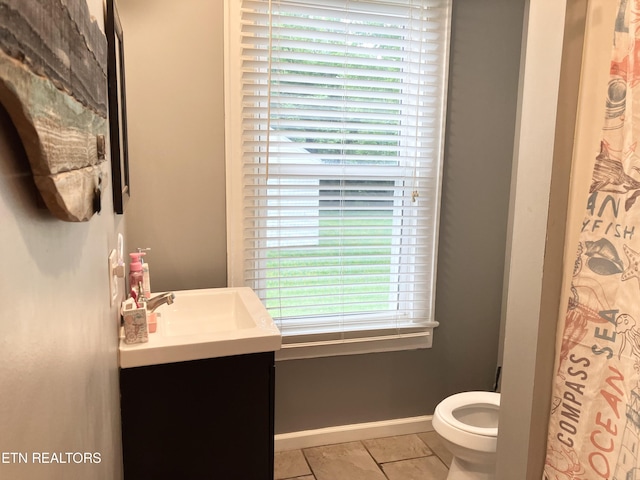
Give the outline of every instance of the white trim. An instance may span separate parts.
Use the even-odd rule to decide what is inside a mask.
[[[230,87],[241,83],[242,57],[238,49],[239,41],[233,41],[241,36],[240,27],[240,2],[229,0],[225,0],[224,5],[225,20],[224,25],[224,46],[225,132],[234,132],[234,134],[225,136],[226,208],[227,264],[227,282],[230,287],[244,287],[242,266],[244,262],[244,250],[240,248],[234,248],[237,242],[242,242],[242,228],[242,149],[237,132],[241,132],[242,112],[236,107],[241,104],[237,88]]]
[[[283,344],[280,350],[276,352],[275,357],[276,361],[303,359],[343,355],[361,354],[430,348],[432,348],[433,328],[428,328],[425,332],[402,334],[398,336],[358,338],[335,341]]]
[[[243,141],[243,114],[251,116],[257,111],[262,112],[265,106],[263,102],[260,107],[252,107],[243,102],[243,94],[241,86],[251,84],[251,89],[257,85],[268,86],[271,82],[265,84],[261,82],[251,83],[250,73],[255,65],[254,61],[248,62],[249,58],[243,54],[243,46],[249,48],[252,44],[257,50],[264,51],[266,44],[262,35],[253,38],[249,32],[243,38],[242,17],[246,13],[245,19],[264,17],[265,11],[241,10],[242,1],[225,0],[225,14],[226,18],[224,35],[225,45],[225,71],[224,75],[225,95],[225,114],[226,148],[225,152],[227,191],[227,283],[230,287],[249,285],[257,291],[260,297],[264,299],[262,292],[265,282],[260,278],[254,279],[244,278],[244,271],[248,264],[255,263],[260,266],[260,254],[255,260],[249,252],[245,243],[245,227],[244,220],[250,222],[254,217],[247,214],[244,208],[242,185],[254,178],[255,172],[243,169],[243,154],[247,152],[253,152],[252,145],[247,146]],[[389,283],[393,285],[399,285],[398,290],[394,290],[389,294],[390,302],[396,302],[399,307],[410,306],[407,310],[413,308],[422,315],[431,317],[433,314],[435,298],[433,294],[435,287],[435,260],[437,256],[437,245],[434,244],[433,249],[419,241],[414,241],[413,235],[406,234],[398,235],[392,242],[391,258],[394,263],[396,258],[400,255],[400,242],[404,254],[406,248],[413,253],[414,258],[422,255],[424,249],[425,267],[414,265],[412,261],[397,265],[389,280],[399,280]],[[427,145],[426,140],[417,142],[409,151],[425,152],[427,148],[438,153],[438,165],[432,169],[424,168],[437,175],[428,178],[437,179],[435,186],[439,194],[441,190],[442,170],[442,141],[444,137],[444,121],[446,115],[439,111],[430,110],[442,125],[441,135],[439,139],[433,139],[433,145]],[[433,239],[437,243],[438,221],[438,208],[427,209],[435,212],[435,216],[425,215],[425,219],[418,219],[413,211],[419,209],[416,205],[421,204],[426,208],[425,202],[411,203],[407,202],[401,207],[409,212],[402,218],[411,218],[410,229],[416,232],[429,231],[430,224],[434,220],[434,232]],[[244,133],[245,137],[251,132],[261,139],[265,131],[267,135],[267,142],[272,142],[275,138],[277,145],[284,148],[278,152],[285,157],[292,153],[290,149],[296,149],[291,143],[288,137],[280,135],[273,137],[268,120],[265,127],[261,122],[258,130],[249,129]],[[428,2],[426,3],[443,4],[441,8],[446,11],[438,18],[443,20],[442,26],[443,34],[440,38],[444,41],[440,46],[448,47],[450,32],[449,26],[450,20],[451,0],[445,0],[441,2]],[[275,221],[282,221],[284,225],[283,229],[294,236],[303,236],[297,229],[303,228],[291,221],[288,215],[283,215],[284,220],[279,220],[276,216],[268,216],[259,222],[265,224],[267,229]],[[448,68],[442,68],[443,83],[434,90],[432,86],[427,89],[417,87],[417,94],[418,98],[432,95],[442,88],[442,97],[440,106],[444,108],[446,103],[444,95],[446,93]],[[356,176],[360,179],[362,173],[373,180],[379,178],[390,180],[394,180],[393,175],[390,176],[387,170],[403,170],[398,165],[392,168],[383,168],[379,166],[374,169],[364,169],[372,173],[360,172]],[[284,191],[300,198],[304,208],[308,200],[303,188],[300,193],[297,188],[299,183],[286,183],[286,179],[279,181],[275,178],[273,182],[283,186]],[[406,164],[412,167],[414,177],[422,170],[423,165],[430,156],[418,157],[416,153],[412,153],[408,158],[405,152],[402,157],[413,161]],[[283,174],[292,171],[297,172],[296,166],[267,160],[269,172],[274,173],[274,169],[281,170]],[[289,198],[284,194],[280,196],[280,200],[269,196],[271,185],[258,199],[264,200],[267,209],[271,210],[271,206],[275,200],[280,203]],[[353,167],[342,165],[331,170],[339,170],[343,174],[348,176]],[[413,178],[413,189],[427,188],[427,184],[423,185],[421,181]],[[304,217],[303,222],[311,222],[310,230],[313,231],[314,218],[307,219],[304,211],[296,216]],[[339,355],[346,354],[341,351],[337,353],[314,355],[305,354],[302,358],[313,356]],[[446,66],[448,59],[448,48],[443,48],[442,57]],[[395,350],[399,348],[386,346],[381,349],[377,348],[369,351],[384,351]],[[260,248],[268,247],[272,235],[266,234],[264,244]],[[316,181],[312,171],[307,171],[305,175],[310,175],[309,181]],[[419,347],[407,347],[410,348],[427,348],[425,340]],[[318,174],[329,175],[324,167]],[[401,174],[401,178],[408,178],[409,172]],[[300,184],[304,187],[308,186],[303,178]],[[291,242],[291,236],[287,236],[284,242]],[[417,68],[417,73],[424,73],[422,68]],[[302,242],[309,242],[305,234]],[[271,69],[265,66],[266,71],[270,75]],[[267,112],[271,105],[268,101],[266,107]],[[420,25],[425,20],[421,14]],[[432,250],[433,255],[427,255],[428,250]],[[252,153],[247,153],[247,160],[251,157]],[[400,208],[396,205],[394,200],[393,209]],[[290,205],[284,204],[283,209],[287,209]],[[394,215],[394,225],[398,222],[395,219],[398,215]],[[271,10],[266,11],[271,19]],[[401,187],[394,185],[393,191]],[[264,63],[264,55],[259,60]],[[313,235],[309,233],[309,238],[314,239]],[[431,337],[427,340],[430,347]],[[425,105],[418,101],[416,105]],[[299,127],[293,126],[294,132]],[[288,334],[283,328],[283,335]],[[421,11],[423,7],[416,5]],[[439,199],[435,199],[436,207]],[[422,118],[415,113],[416,118]],[[257,219],[264,218],[257,215]],[[419,52],[422,56],[422,47]],[[383,149],[392,149],[388,146]],[[412,25],[416,20],[411,20]],[[401,227],[406,228],[406,223]],[[423,178],[420,174],[417,178]],[[416,131],[420,131],[416,126]]]
[[[275,435],[275,451],[292,450],[355,441],[399,435],[403,435],[433,431],[431,414],[424,416],[412,417],[367,423],[344,425]]]

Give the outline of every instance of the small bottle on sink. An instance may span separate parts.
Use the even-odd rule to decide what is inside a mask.
[[[140,262],[142,266],[143,284],[144,293],[146,298],[151,298],[151,293],[149,271],[149,264],[144,259],[145,254],[152,249],[148,248],[137,248],[138,252],[140,255]]]

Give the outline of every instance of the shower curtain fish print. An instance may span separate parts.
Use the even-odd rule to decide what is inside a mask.
[[[621,0],[615,27],[606,109],[599,153],[596,158],[573,271],[570,297],[565,317],[557,329],[562,343],[557,355],[544,476],[545,480],[598,480],[640,480],[640,144],[640,0]]]

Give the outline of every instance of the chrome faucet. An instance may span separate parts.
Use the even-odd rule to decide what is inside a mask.
[[[172,291],[167,293],[159,294],[147,300],[146,303],[147,310],[150,312],[154,312],[158,307],[166,303],[166,304],[171,305],[175,299],[175,295]]]

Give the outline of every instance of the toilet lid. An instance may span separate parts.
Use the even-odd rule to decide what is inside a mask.
[[[486,404],[499,407],[500,403],[500,394],[492,392],[465,392],[453,395],[445,399],[437,405],[436,410],[443,421],[460,430],[469,432],[478,435],[493,437],[498,437],[498,427],[480,427],[467,424],[460,421],[454,416],[454,412],[461,407],[468,407],[475,404]]]

